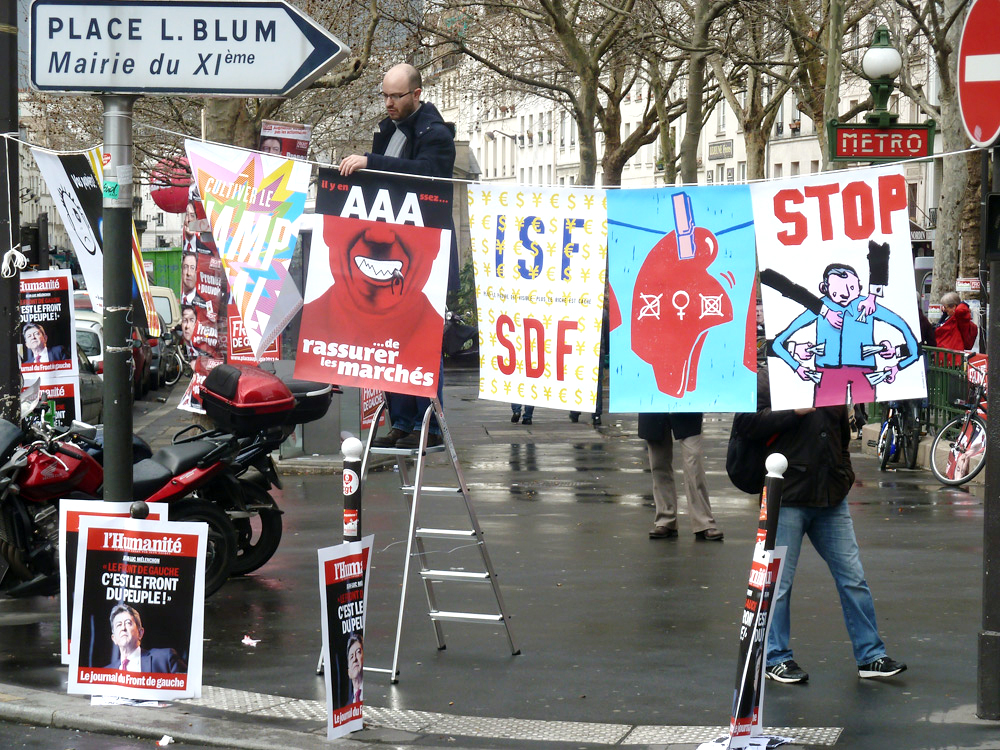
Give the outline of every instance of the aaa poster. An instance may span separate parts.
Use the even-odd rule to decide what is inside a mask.
[[[768,340],[770,391],[774,409],[922,398],[926,397],[925,373],[918,346],[919,323],[912,265],[906,179],[897,166],[875,169],[837,172],[784,181],[772,181],[751,185],[766,336]]]
[[[756,402],[755,300],[754,291],[756,264],[753,248],[753,218],[749,192],[745,186],[614,191],[608,194],[610,282],[617,311],[612,309],[612,320],[622,320],[610,333],[610,411],[618,412],[752,411]]]
[[[325,213],[315,216],[295,371],[296,378],[430,397],[436,396],[440,369],[445,300],[452,238],[449,230],[439,228],[450,223],[450,183],[441,184],[404,177],[360,173],[343,178],[329,170],[321,170],[316,208]]]
[[[328,724],[328,739],[333,739],[363,728],[364,674],[364,646],[368,577],[373,536],[369,535],[357,542],[352,542],[318,550],[323,643],[322,650],[327,698]]]
[[[155,700],[201,697],[205,567],[207,524],[82,516],[80,520],[73,611],[72,643],[68,679],[68,693]]]
[[[480,398],[582,411],[593,411],[597,396],[601,334],[605,296],[607,240],[605,192],[596,189],[480,186],[469,185],[470,225],[480,333]]]

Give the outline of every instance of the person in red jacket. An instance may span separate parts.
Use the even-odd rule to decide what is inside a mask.
[[[978,336],[978,328],[971,318],[971,312],[969,306],[961,300],[958,294],[954,292],[949,292],[941,297],[941,304],[946,315],[945,319],[938,325],[935,334],[936,345],[941,348],[945,348],[960,351],[972,349]]]

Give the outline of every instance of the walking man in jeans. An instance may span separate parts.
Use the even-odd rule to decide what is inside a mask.
[[[758,411],[754,414],[739,414],[735,420],[735,428],[749,439],[768,441],[772,452],[782,453],[789,460],[782,495],[775,545],[787,547],[782,575],[772,607],[771,623],[767,646],[766,677],[780,683],[805,683],[809,676],[794,660],[790,642],[790,603],[794,577],[804,536],[808,536],[814,547],[827,564],[835,582],[860,678],[881,678],[893,676],[905,670],[906,665],[891,659],[878,632],[873,600],[860,560],[859,549],[846,499],[855,477],[848,450],[851,438],[846,406],[813,407],[782,411],[772,411],[766,367],[758,372]]]

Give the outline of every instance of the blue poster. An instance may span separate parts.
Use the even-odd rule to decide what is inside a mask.
[[[743,412],[756,410],[756,349],[755,244],[750,190],[746,185],[607,191],[610,301],[610,411],[615,412]]]

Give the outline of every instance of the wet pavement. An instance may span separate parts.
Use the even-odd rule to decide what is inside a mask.
[[[520,747],[538,742],[577,747],[616,744],[645,746],[692,745],[727,724],[735,676],[738,626],[758,514],[756,499],[731,488],[724,470],[729,415],[706,418],[706,462],[712,505],[725,542],[696,542],[684,514],[677,540],[649,540],[653,501],[644,444],[636,438],[636,415],[605,414],[601,428],[569,421],[566,412],[536,408],[532,426],[511,425],[508,404],[477,400],[474,373],[448,372],[445,404],[450,428],[505,599],[519,655],[511,655],[502,626],[444,623],[447,649],[438,651],[420,583],[411,577],[405,608],[398,685],[384,674],[366,673],[366,729],[350,739],[403,746]],[[883,637],[892,657],[909,663],[909,671],[882,682],[858,680],[832,580],[815,552],[805,546],[796,577],[792,629],[795,657],[812,677],[807,685],[766,684],[764,723],[808,745],[859,748],[983,748],[1000,746],[1000,724],[976,720],[976,648],[982,593],[982,488],[942,488],[926,470],[880,473],[872,457],[855,455],[858,482],[849,499]],[[342,502],[340,476],[291,476],[277,499],[284,512],[284,538],[273,560],[253,576],[231,580],[206,604],[205,697],[160,710],[136,709],[150,726],[176,720],[215,728],[217,739],[242,728],[262,747],[268,731],[280,747],[310,747],[325,734],[324,686],[315,671],[320,642],[316,548],[340,542]],[[408,512],[396,472],[388,468],[370,473],[364,494],[363,531],[376,535],[366,633],[366,667],[389,667],[398,611]],[[38,599],[0,603],[0,695],[28,687],[92,713],[105,711],[64,695],[66,670],[57,666],[58,602]],[[438,586],[441,609],[491,611],[495,606],[487,587],[451,583]],[[434,527],[462,526],[464,510],[458,498],[425,497],[422,524]],[[477,551],[454,541],[431,554],[436,567],[479,569]],[[137,429],[165,436],[175,428],[169,400],[136,417]],[[449,467],[437,453],[427,484],[452,484]],[[254,649],[241,644],[244,634],[261,641]],[[0,696],[0,715],[10,704]]]

